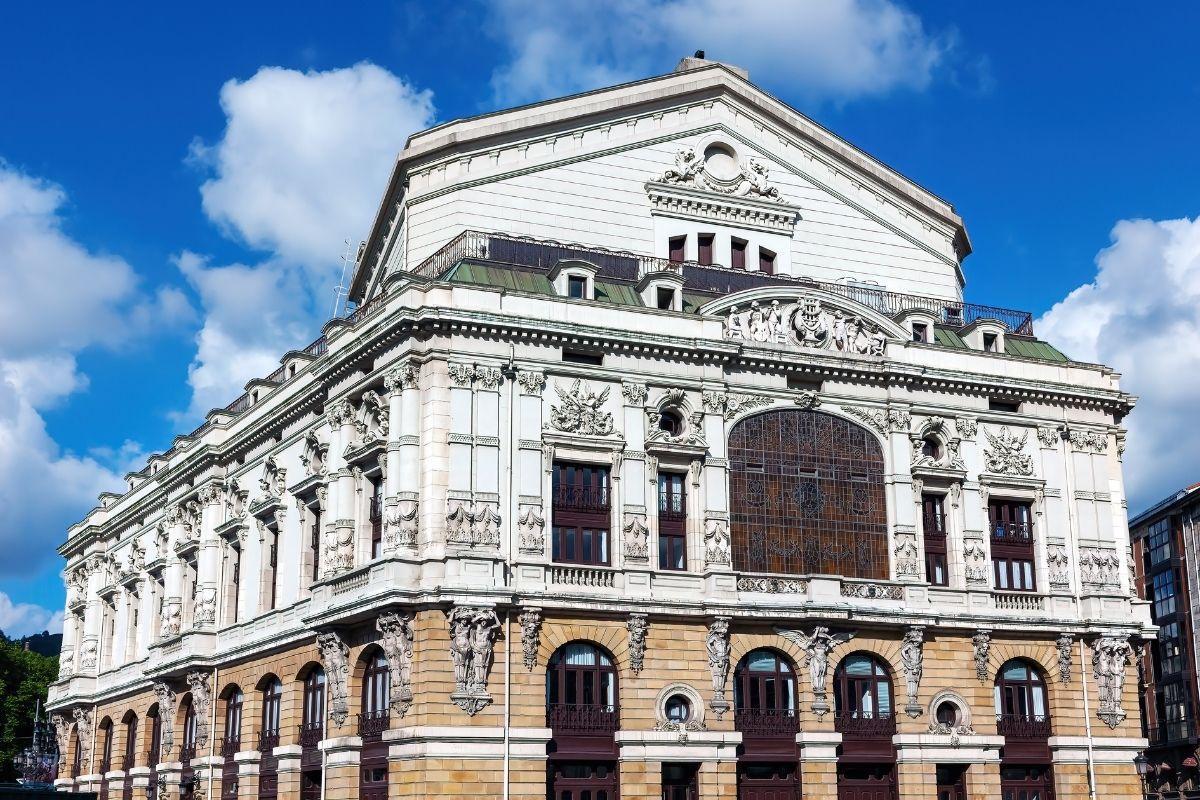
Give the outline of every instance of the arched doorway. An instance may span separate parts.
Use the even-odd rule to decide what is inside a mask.
[[[138,726],[138,717],[132,710],[126,713],[123,719],[124,729],[124,750],[121,768],[125,774],[123,783],[122,796],[123,800],[131,800],[133,792],[133,778],[130,772],[136,765]]]
[[[326,676],[324,671],[319,665],[313,664],[303,673],[303,698],[301,724],[299,734],[299,740],[302,748],[301,761],[301,800],[317,800],[321,797],[322,777],[321,768],[322,760],[318,744],[324,736],[326,705]]]
[[[1038,666],[1024,659],[1014,659],[1004,663],[997,674],[994,686],[994,699],[998,733],[1005,737],[1001,761],[1001,800],[1052,800],[1054,796],[1054,781],[1048,740],[1052,732],[1045,678]]]
[[[258,795],[261,800],[275,800],[278,796],[278,758],[273,751],[279,746],[282,698],[282,683],[276,675],[268,675],[259,682],[261,710],[260,729],[257,748],[260,752],[259,781]]]
[[[546,690],[547,724],[552,733],[548,769],[549,797],[555,800],[617,800],[619,793],[615,733],[619,725],[618,693],[616,668],[611,654],[593,642],[577,641],[561,646],[548,661]]]
[[[101,741],[101,753],[98,773],[101,775],[101,788],[99,794],[100,800],[109,800],[109,781],[105,776],[112,768],[112,756],[114,729],[112,719],[106,716],[99,726]]]
[[[773,649],[761,648],[750,652],[741,658],[734,670],[735,729],[742,733],[742,745],[738,760],[738,800],[799,800],[801,787],[796,739],[800,727],[797,702],[797,683],[794,665],[783,655]]]
[[[835,728],[843,737],[837,765],[838,800],[896,800],[895,762],[896,754],[892,739],[896,731],[893,688],[890,671],[881,659],[870,653],[859,652],[849,655],[841,661],[835,673]]]
[[[388,792],[388,744],[382,740],[382,732],[388,729],[390,722],[390,668],[382,649],[374,646],[365,650],[362,656],[363,669],[358,730],[363,742],[360,769],[360,799],[365,800],[386,800]]]

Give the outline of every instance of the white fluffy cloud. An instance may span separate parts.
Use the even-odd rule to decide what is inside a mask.
[[[1122,373],[1122,387],[1141,398],[1127,421],[1129,433],[1124,464],[1132,514],[1200,478],[1200,431],[1194,423],[1196,398],[1200,393],[1200,218],[1162,221],[1124,220],[1111,231],[1112,244],[1097,255],[1097,275],[1092,282],[1078,287],[1036,322],[1035,329],[1074,359],[1109,364]]]
[[[824,0],[820,2],[704,0],[566,0],[552,5],[532,0],[503,0],[493,6],[495,37],[510,50],[510,58],[493,74],[492,86],[500,102],[526,102],[644,77],[663,71],[664,65],[697,49],[704,49],[709,57],[735,64],[806,99],[843,101],[903,89],[925,89],[954,46],[954,33],[930,34],[917,15],[890,0]]]
[[[144,292],[132,267],[119,257],[93,253],[63,232],[61,209],[67,198],[64,189],[0,162],[0,282],[6,289],[0,296],[0,549],[6,556],[0,563],[0,574],[26,573],[53,558],[53,548],[65,538],[65,526],[93,505],[99,491],[120,488],[125,458],[63,452],[47,432],[41,413],[87,385],[87,378],[77,370],[75,355],[88,346],[116,346],[162,320],[187,320],[190,308],[180,291],[164,288],[154,295]],[[33,607],[5,605],[9,598],[0,598],[0,621],[8,614],[30,614]]]
[[[205,314],[189,376],[194,395],[187,415],[193,418],[234,399],[248,379],[272,372],[284,351],[309,343],[329,314],[345,239],[356,242],[367,233],[395,159],[410,134],[434,122],[433,97],[374,64],[365,63],[324,72],[263,68],[246,81],[229,80],[220,91],[227,126],[216,144],[193,143],[191,160],[212,174],[200,189],[206,215],[235,237],[270,254],[259,264],[212,265],[202,256],[185,252],[178,257],[177,265],[199,295]]]
[[[46,631],[52,633],[61,633],[64,613],[60,610],[53,611],[34,604],[22,603],[14,603],[6,593],[0,590],[0,632],[13,639]]]

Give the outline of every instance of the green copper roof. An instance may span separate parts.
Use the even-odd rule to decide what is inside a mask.
[[[443,279],[452,282],[481,286],[502,287],[509,290],[538,295],[556,296],[553,286],[545,273],[484,264],[467,261],[462,261],[448,272]],[[1005,339],[1005,353],[1012,356],[1054,362],[1069,362],[1068,358],[1054,347],[1042,341],[1009,335]],[[596,300],[622,306],[642,307],[643,303],[637,291],[630,284],[597,280],[595,284]],[[965,350],[971,349],[963,339],[952,329],[934,326],[934,343],[947,348]],[[708,295],[683,292],[683,309],[684,313],[693,313],[712,298]]]

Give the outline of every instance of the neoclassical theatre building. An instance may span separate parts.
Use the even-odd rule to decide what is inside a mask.
[[[1145,603],[1131,593],[1129,541],[1121,468],[1122,420],[1135,403],[1108,367],[1076,362],[1036,337],[1029,313],[963,302],[968,235],[952,206],[754,86],[739,69],[696,58],[659,77],[438,126],[408,139],[358,257],[349,315],[327,323],[322,336],[157,456],[71,529],[62,550],[68,589],[61,675],[49,698],[62,751],[58,783],[116,798],[476,798],[590,800],[757,798],[1086,800],[1139,794],[1134,758],[1141,747],[1134,653],[1154,632]]]

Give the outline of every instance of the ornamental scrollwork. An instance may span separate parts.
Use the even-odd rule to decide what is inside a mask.
[[[1106,434],[1100,432],[1071,429],[1067,435],[1072,448],[1078,451],[1091,452],[1102,454],[1107,453],[1108,439]]]
[[[1019,438],[1008,427],[1002,427],[999,434],[993,434],[985,429],[984,433],[989,445],[983,452],[986,471],[997,474],[1020,476],[1033,476],[1033,458],[1024,451],[1029,432],[1023,432]]]
[[[711,519],[707,521],[704,537],[705,566],[714,565],[729,565],[731,558],[731,541],[727,523],[721,519]]]
[[[703,401],[705,409],[713,413],[720,413],[727,420],[731,420],[740,415],[755,408],[771,405],[773,402],[772,398],[765,396],[715,392],[704,392]]]
[[[535,396],[541,396],[546,384],[546,377],[543,372],[529,371],[522,371],[518,373],[517,382],[521,387],[524,394]]]
[[[644,516],[637,514],[627,514],[623,528],[624,556],[628,561],[646,562],[649,556],[648,539],[649,533]]]
[[[519,512],[518,521],[518,547],[521,552],[530,554],[539,555],[544,554],[544,538],[543,533],[545,522],[542,506],[528,505]]]
[[[556,383],[555,388],[561,400],[559,406],[551,405],[549,428],[569,433],[603,436],[611,434],[614,429],[612,413],[602,411],[603,406],[607,400],[611,387],[606,387],[598,393],[584,388],[581,380],[576,379],[569,390],[564,390],[561,384]]]
[[[725,321],[725,338],[762,343],[788,344],[805,348],[860,355],[881,356],[885,354],[888,338],[882,329],[864,317],[828,306],[817,297],[805,295],[785,306],[775,299],[766,307],[756,300],[751,302],[749,310],[741,310],[736,306],[731,306]]]
[[[648,392],[645,383],[630,382],[626,382],[622,384],[622,394],[626,404],[633,406],[642,406],[646,401]]]
[[[655,179],[659,183],[688,187],[736,197],[750,197],[777,201],[781,199],[778,189],[768,184],[768,168],[764,163],[752,157],[739,164],[738,172],[730,177],[717,176],[708,170],[705,160],[689,145],[677,151],[674,164]]]

